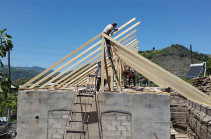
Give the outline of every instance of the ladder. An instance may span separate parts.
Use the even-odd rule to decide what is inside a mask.
[[[115,70],[115,65],[114,66],[113,59],[112,59],[112,56],[108,56],[108,59],[109,59],[110,65],[111,65],[112,69],[115,79],[116,80],[118,88],[119,87],[119,90],[120,92],[122,91],[122,88],[119,80],[118,77],[116,70]],[[112,52],[108,52],[109,50],[107,49],[107,54]],[[106,41],[105,41],[105,46],[108,46],[106,45]],[[107,48],[107,47],[106,47]],[[111,51],[111,50],[110,50]]]
[[[86,91],[90,90],[95,91],[96,85],[96,75],[88,75],[87,79],[86,90]],[[90,78],[93,78],[93,87],[92,84],[90,84]]]
[[[87,139],[85,138],[89,137],[88,126],[89,119],[96,93],[95,88],[90,88],[89,83],[90,77],[96,77],[93,75],[88,75],[86,89],[84,90],[78,90],[78,85],[76,91],[76,92],[74,96],[74,100],[71,106],[72,109],[69,110],[69,113],[63,136],[63,139]],[[95,87],[95,83],[94,85],[94,87]],[[95,82],[95,80],[93,81]]]

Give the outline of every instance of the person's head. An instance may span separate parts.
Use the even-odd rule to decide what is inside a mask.
[[[98,61],[98,65],[101,66],[101,61]]]
[[[117,23],[115,22],[113,23],[112,24],[114,28],[117,27]]]

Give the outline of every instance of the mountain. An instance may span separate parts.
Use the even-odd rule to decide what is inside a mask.
[[[16,67],[20,69],[32,71],[39,72],[39,73],[45,70],[46,69],[41,67],[35,66],[31,67]]]
[[[32,78],[34,77],[41,72],[45,70],[45,68],[40,67],[36,66],[30,67],[12,67],[11,65],[11,80],[14,81],[18,79],[25,78]],[[9,73],[8,72],[8,67],[6,64],[2,69],[1,67],[1,71],[5,74]]]
[[[190,64],[196,63],[199,63],[209,61],[209,59],[210,59],[208,55],[199,53],[197,52],[192,52],[192,58],[193,62],[191,63],[191,55],[190,50],[183,46],[178,44],[174,44],[164,49],[160,50],[141,51],[139,51],[139,54],[145,57],[155,63],[167,70],[176,75],[177,76],[182,77],[186,75],[189,69]],[[208,66],[209,68],[209,65]]]

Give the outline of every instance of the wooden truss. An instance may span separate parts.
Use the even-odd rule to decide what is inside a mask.
[[[127,27],[137,19],[134,18],[129,21],[120,27],[118,31],[114,32],[112,37],[102,33],[99,34],[84,44],[44,71],[23,85],[18,89],[33,89],[37,88],[41,89],[45,88],[66,89],[75,86],[84,86],[86,83],[87,76],[95,73],[95,67],[97,66],[97,62],[101,59],[101,91],[104,91],[104,79],[107,78],[109,90],[114,90],[114,80],[117,85],[117,91],[121,92],[123,83],[122,78],[122,73],[124,69],[124,64],[132,68],[136,71],[155,83],[156,84],[161,87],[169,87],[173,89],[182,95],[191,100],[199,102],[199,103],[211,106],[211,97],[207,95],[191,85],[174,75],[157,65],[149,60],[138,54],[138,40],[136,39],[136,35],[133,34],[137,32],[135,28],[141,23],[138,22],[129,27]],[[106,53],[105,38],[109,39],[111,41],[112,49],[112,60],[114,64],[116,71],[113,70]],[[53,70],[53,72],[49,71]],[[123,31],[120,33],[118,32]]]

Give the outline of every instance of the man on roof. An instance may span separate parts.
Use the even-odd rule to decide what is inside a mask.
[[[111,33],[111,36],[113,34],[112,30],[117,31],[119,30],[114,28],[117,27],[117,23],[113,22],[115,23],[107,25],[103,31],[103,33],[107,34],[109,37]],[[105,39],[107,48],[107,54],[109,58],[111,55],[111,54],[110,47],[111,49],[110,43],[110,39],[109,41],[106,37]]]

